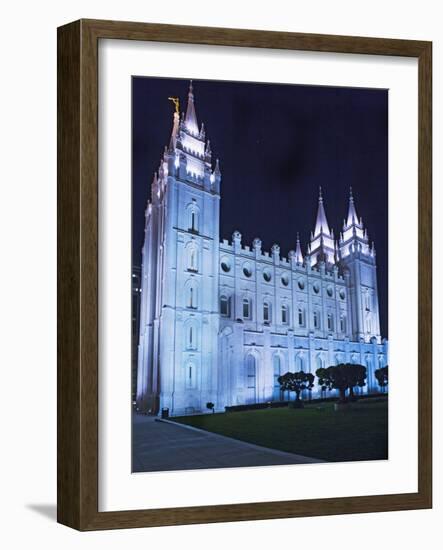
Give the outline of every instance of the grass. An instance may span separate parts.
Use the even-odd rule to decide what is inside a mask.
[[[307,404],[304,409],[280,408],[180,417],[173,418],[174,421],[244,441],[271,448],[332,462],[387,459],[388,455],[388,398],[364,399],[352,404],[348,411],[334,411],[334,403]]]

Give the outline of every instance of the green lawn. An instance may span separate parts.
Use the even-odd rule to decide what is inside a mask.
[[[352,404],[348,411],[334,411],[333,403],[306,404],[305,409],[278,408],[182,417],[176,417],[171,420],[255,444],[329,461],[348,461],[386,459],[388,454],[388,405],[387,398],[362,400]]]

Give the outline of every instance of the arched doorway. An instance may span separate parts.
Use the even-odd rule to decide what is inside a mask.
[[[256,358],[250,354],[246,358],[246,404],[256,403],[257,399],[257,387],[256,383],[257,377]]]

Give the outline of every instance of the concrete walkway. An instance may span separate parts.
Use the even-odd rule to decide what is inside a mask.
[[[168,421],[159,421],[154,417],[134,413],[133,420],[133,472],[165,471],[212,468],[317,463],[322,461],[315,459],[258,446],[195,428]]]

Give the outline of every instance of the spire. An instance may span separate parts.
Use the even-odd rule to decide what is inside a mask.
[[[217,157],[216,162],[214,172],[215,175],[219,175],[221,174],[219,164],[219,160]]]
[[[314,234],[314,238],[318,236],[318,235],[322,233],[330,237],[331,235],[326,216],[324,207],[321,187],[319,187],[319,196],[317,216],[315,229]]]
[[[355,207],[353,195],[352,191],[352,187],[350,187],[350,190],[349,203],[347,220],[346,222],[346,226],[350,227],[349,226],[354,224],[359,224],[359,222],[357,214]]]
[[[197,120],[194,103],[194,98],[192,81],[191,79],[189,87],[187,108],[185,118],[185,125],[189,132],[195,135],[199,135],[199,132]]]
[[[300,238],[299,239],[299,234],[297,231],[297,239],[296,246],[295,257],[296,263],[301,264],[303,264],[303,257],[301,249]]]

